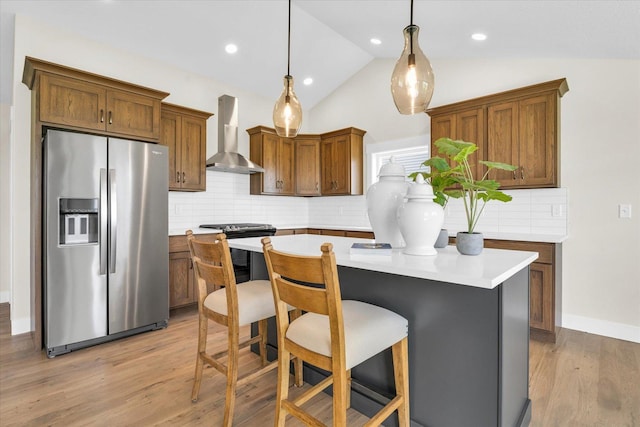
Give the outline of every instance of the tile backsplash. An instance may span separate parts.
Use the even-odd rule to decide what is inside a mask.
[[[210,223],[249,222],[268,223],[280,228],[296,226],[330,226],[369,227],[365,196],[338,196],[317,198],[265,196],[249,195],[249,175],[207,171],[207,192],[169,192],[169,230],[181,230],[197,227],[201,224]],[[489,232],[562,235],[568,234],[567,212],[568,192],[566,188],[512,190],[504,192],[514,197],[510,203],[504,203],[495,201],[488,203],[476,228],[478,232]],[[453,230],[466,230],[466,221],[462,201],[453,199],[447,205],[444,227]]]

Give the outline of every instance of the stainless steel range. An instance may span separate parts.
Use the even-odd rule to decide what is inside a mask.
[[[271,236],[275,234],[277,230],[275,227],[269,224],[247,223],[229,223],[227,224],[208,224],[200,225],[200,228],[220,230],[226,235],[228,239],[239,238],[254,237]],[[231,256],[236,277],[236,282],[239,283],[250,280],[250,252],[244,250],[231,248]]]

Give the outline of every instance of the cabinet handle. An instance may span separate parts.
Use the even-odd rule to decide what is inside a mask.
[[[104,111],[102,108],[100,111],[100,122],[103,123],[104,123]]]
[[[180,172],[178,171],[175,173],[177,174],[176,178],[176,182],[179,183],[180,183]]]
[[[315,186],[316,191],[319,190],[319,183],[317,182],[316,181]]]
[[[113,123],[112,117],[112,113],[113,112],[109,111],[108,116],[108,123],[111,124]]]
[[[513,170],[513,180],[516,180],[517,179],[516,174],[516,170]]]
[[[185,172],[182,172],[182,183],[185,183],[186,181],[185,176]]]
[[[522,166],[521,171],[521,179],[524,180],[525,178],[524,172],[524,168]]]

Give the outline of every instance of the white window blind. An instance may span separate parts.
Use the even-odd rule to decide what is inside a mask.
[[[403,149],[380,152],[373,154],[373,167],[375,176],[380,171],[380,167],[390,162],[390,158],[393,156],[395,162],[404,166],[407,176],[413,172],[422,171],[426,172],[428,169],[421,165],[424,161],[428,159],[429,151],[427,147],[414,147],[416,148]]]

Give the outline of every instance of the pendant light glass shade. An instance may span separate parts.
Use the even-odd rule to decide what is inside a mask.
[[[425,112],[432,98],[434,87],[434,76],[430,62],[419,47],[418,41],[419,27],[415,25],[409,25],[404,30],[404,49],[394,68],[391,80],[391,90],[394,102],[399,112],[406,115]]]
[[[276,132],[279,136],[292,138],[296,136],[301,126],[302,120],[302,108],[300,103],[294,92],[293,87],[293,76],[287,75],[284,78],[284,88],[274,107],[273,114],[273,121]]]

